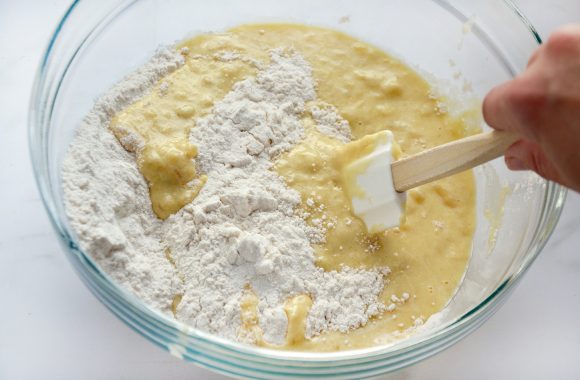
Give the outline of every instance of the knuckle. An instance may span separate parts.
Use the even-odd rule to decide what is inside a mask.
[[[527,115],[531,117],[535,118],[545,105],[547,101],[547,96],[543,91],[533,90],[526,88],[514,86],[508,95],[506,100],[515,111],[521,113],[525,116]]]
[[[546,47],[547,51],[553,54],[561,54],[580,50],[580,33],[573,33],[566,29],[561,29],[552,33],[547,42]]]
[[[514,116],[522,126],[523,129],[529,131],[533,137],[537,137],[538,131],[542,125],[544,119],[545,107],[549,100],[547,93],[538,87],[533,87],[520,84],[511,87],[507,93],[505,98],[506,106],[510,108]]]
[[[516,89],[509,95],[508,101],[517,109],[521,111],[531,112],[536,111],[540,109],[546,104],[547,100],[546,94],[542,91],[532,91],[528,89]]]

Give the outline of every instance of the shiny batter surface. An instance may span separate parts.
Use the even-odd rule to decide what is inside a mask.
[[[204,176],[196,171],[193,161],[198,149],[189,143],[188,136],[196,118],[209,112],[213,104],[230,91],[234,83],[256,73],[256,62],[268,63],[270,48],[293,47],[311,64],[317,85],[318,105],[332,104],[349,123],[354,140],[384,129],[392,130],[403,156],[465,136],[468,132],[464,121],[445,112],[427,82],[412,69],[375,47],[336,31],[299,25],[266,24],[240,26],[222,34],[201,35],[183,43],[177,48],[187,52],[186,64],[158,83],[149,95],[121,112],[114,119],[110,126],[126,149],[136,152],[139,167],[149,185],[153,210],[163,220],[192,200],[203,186]],[[317,264],[326,270],[339,270],[344,266],[359,268],[391,267],[381,299],[389,309],[362,327],[347,333],[327,332],[308,340],[304,337],[305,321],[311,301],[308,295],[300,295],[288,300],[285,309],[289,319],[286,345],[277,348],[297,350],[331,351],[364,347],[391,342],[444,307],[457,289],[468,263],[475,222],[475,181],[471,171],[423,186],[408,193],[405,220],[401,227],[369,235],[362,221],[354,216],[344,191],[336,161],[336,153],[344,143],[317,132],[309,112],[304,115],[306,139],[276,160],[275,169],[302,197],[302,212],[309,223],[320,225],[327,229],[326,242],[315,247]],[[242,300],[242,334],[252,334],[262,346],[256,309],[257,300],[249,288]],[[224,53],[234,51],[246,59],[224,60]],[[136,148],[132,134],[140,136],[143,145]]]

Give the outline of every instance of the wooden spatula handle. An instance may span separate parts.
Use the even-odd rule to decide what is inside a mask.
[[[467,170],[501,156],[509,146],[518,140],[518,136],[509,132],[494,131],[484,133],[447,143],[395,162],[391,165],[393,180],[395,188],[398,192],[403,192],[426,183]]]

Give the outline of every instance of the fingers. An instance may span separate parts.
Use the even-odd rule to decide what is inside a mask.
[[[542,126],[552,116],[545,111],[550,95],[558,85],[553,78],[558,72],[559,65],[570,65],[571,61],[577,62],[580,51],[580,25],[570,25],[561,28],[554,32],[545,44],[538,48],[530,58],[526,71],[514,79],[492,89],[485,98],[483,104],[483,115],[486,122],[493,128],[518,133],[530,140],[539,141],[540,135],[544,132]],[[571,77],[570,83],[574,83]]]
[[[580,191],[580,152],[578,145],[580,134],[580,24],[562,28],[554,32],[545,44],[536,51],[529,60],[527,69],[513,80],[494,88],[484,100],[483,112],[486,122],[493,128],[517,133],[522,139],[510,147],[505,154],[506,165],[513,170],[533,170],[543,177]]]
[[[505,154],[505,160],[508,167],[512,170],[530,170],[534,171],[541,176],[547,179],[557,182],[562,183],[562,179],[553,163],[546,156],[541,149],[540,146],[532,142],[525,140],[520,140],[509,147]]]
[[[575,57],[580,51],[580,24],[574,24],[568,25],[559,28],[551,34],[545,45],[546,51],[551,55],[560,59],[564,57]]]
[[[515,132],[519,132],[521,129],[519,120],[517,119],[512,107],[510,99],[512,98],[513,89],[518,86],[517,79],[515,79],[504,83],[492,89],[485,98],[483,104],[483,110],[482,110],[484,119],[488,125],[495,129]]]
[[[503,117],[499,116],[505,113],[501,103],[502,96],[505,92],[506,86],[508,86],[510,82],[507,82],[499,86],[494,87],[486,96],[483,102],[482,109],[483,117],[486,123],[493,128],[500,130],[511,129],[502,121]]]
[[[513,132],[533,141],[540,141],[540,135],[544,132],[542,127],[545,116],[545,105],[548,100],[545,88],[546,82],[542,76],[537,73],[538,69],[533,69],[514,79],[492,89],[485,98],[483,104],[483,116],[488,125],[495,129]]]

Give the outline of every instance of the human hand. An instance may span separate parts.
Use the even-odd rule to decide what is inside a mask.
[[[533,170],[543,177],[580,192],[580,25],[571,25],[560,28],[553,33],[545,44],[538,48],[530,59],[526,70],[519,76],[491,90],[484,100],[483,113],[485,120],[492,128],[514,132],[520,135],[521,139],[508,148],[505,154],[505,160],[508,167],[513,170]]]

